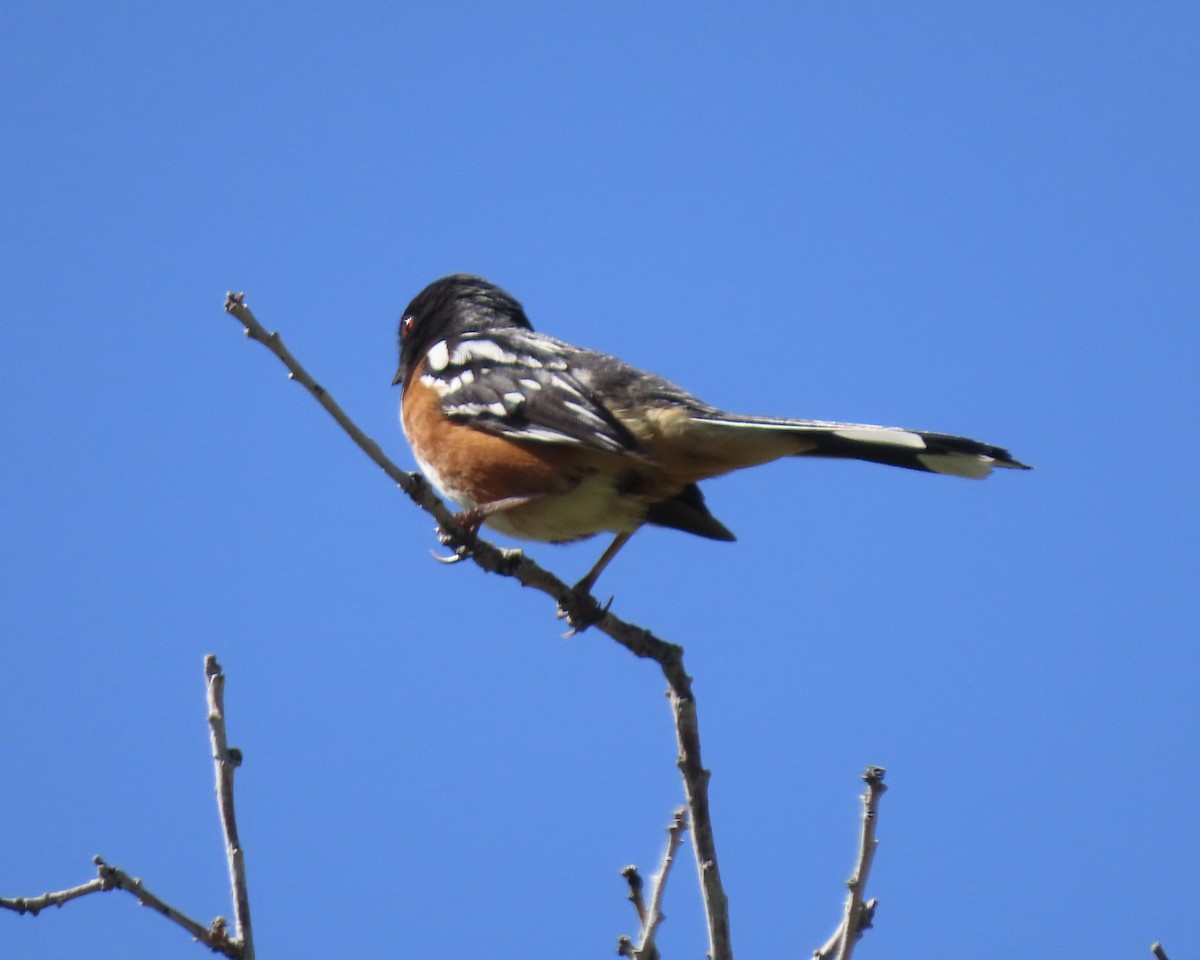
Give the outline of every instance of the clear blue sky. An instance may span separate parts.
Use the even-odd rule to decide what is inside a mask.
[[[622,355],[736,411],[890,423],[960,433],[1008,446],[1038,470],[972,483],[858,464],[784,462],[708,484],[711,508],[741,539],[731,546],[660,530],[640,534],[601,581],[619,613],[685,645],[698,699],[736,949],[742,957],[803,957],[833,929],[851,865],[863,766],[889,768],[872,892],[882,903],[862,957],[1140,957],[1160,937],[1175,958],[1199,955],[1196,565],[1200,7],[1192,3],[831,4],[746,2],[724,11],[687,4],[8,4],[0,12],[4,322],[0,330],[0,730],[0,895],[31,894],[84,881],[98,852],[202,920],[229,911],[204,722],[202,655],[214,650],[227,668],[231,738],[248,756],[237,786],[261,956],[605,957],[634,925],[618,871],[631,860],[652,869],[680,791],[661,676],[595,632],[563,641],[549,601],[475,569],[431,562],[432,527],[220,308],[226,289],[237,289],[383,447],[411,466],[395,417],[395,325],[402,305],[431,278],[460,269],[485,274],[518,295],[541,330]],[[0,953],[10,957],[200,957],[182,933],[115,894],[33,919],[0,914]],[[671,883],[661,941],[668,957],[701,957],[704,945],[689,851]],[[530,551],[568,580],[582,574],[603,543]]]

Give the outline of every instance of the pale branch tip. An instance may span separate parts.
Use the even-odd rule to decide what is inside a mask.
[[[660,868],[652,882],[650,899],[648,904],[642,900],[641,878],[635,867],[627,867],[622,872],[631,888],[630,899],[634,902],[641,925],[638,947],[633,948],[631,941],[627,955],[640,960],[658,960],[659,954],[655,941],[657,929],[666,918],[662,910],[662,903],[667,880],[679,845],[687,825],[688,810],[685,806],[675,810],[667,829],[668,841]],[[629,938],[623,938],[618,943],[624,943]]]
[[[862,810],[858,853],[853,873],[847,881],[848,890],[841,923],[836,931],[822,947],[814,951],[813,956],[819,960],[825,960],[836,955],[839,960],[850,960],[856,944],[865,930],[872,926],[876,905],[876,900],[865,901],[864,893],[877,846],[876,833],[879,800],[887,789],[884,783],[885,768],[870,764],[860,777],[868,785],[861,796]]]
[[[242,750],[228,746],[224,702],[225,675],[214,655],[210,654],[203,659],[207,690],[208,719],[219,815],[224,835],[233,906],[234,938],[242,947],[241,960],[254,960],[255,952],[253,941],[244,855],[238,834],[234,801],[234,773],[243,761]]]

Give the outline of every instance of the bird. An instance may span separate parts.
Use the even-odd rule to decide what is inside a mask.
[[[392,385],[401,385],[401,424],[420,469],[443,495],[464,509],[455,520],[473,535],[481,524],[517,539],[564,544],[607,532],[615,537],[572,592],[577,598],[590,596],[597,579],[635,532],[649,523],[722,542],[737,539],[708,509],[698,482],[789,456],[855,459],[926,472],[975,479],[985,478],[993,468],[1030,469],[1001,447],[950,434],[864,424],[734,414],[706,403],[667,380],[610,355],[574,345],[535,331],[519,301],[494,283],[471,274],[452,274],[431,282],[404,308],[399,325],[399,364]]]

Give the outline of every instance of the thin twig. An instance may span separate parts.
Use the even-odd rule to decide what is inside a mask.
[[[863,806],[858,857],[854,872],[847,882],[848,890],[842,923],[831,941],[814,954],[819,957],[830,956],[823,951],[836,945],[838,960],[850,960],[855,946],[865,929],[869,928],[875,909],[875,901],[864,905],[863,896],[877,845],[875,837],[879,800],[887,789],[883,782],[886,770],[878,766],[868,766],[861,777],[868,785],[862,797]]]
[[[228,937],[223,918],[216,919],[210,927],[206,927],[165,902],[146,888],[140,879],[131,876],[119,868],[110,865],[97,855],[93,860],[97,868],[98,877],[90,882],[65,890],[46,894],[33,898],[0,898],[0,906],[22,913],[34,915],[49,906],[59,907],[72,900],[93,893],[122,889],[134,895],[142,906],[146,906],[188,931],[195,939],[232,960],[246,960],[242,945]]]
[[[680,750],[679,763],[690,815],[709,937],[710,960],[732,960],[727,900],[721,885],[708,800],[709,772],[702,767],[696,706],[690,679],[683,666],[683,647],[663,640],[641,627],[622,620],[607,609],[593,625],[635,655],[657,661],[668,683]],[[464,533],[453,515],[420,474],[404,471],[384,454],[378,444],[355,425],[324,388],[319,385],[291,354],[277,333],[267,331],[254,316],[240,293],[229,293],[224,308],[242,324],[248,337],[266,346],[287,368],[290,377],[303,385],[370,459],[421,508],[433,516],[441,529],[455,536]],[[520,549],[501,549],[486,540],[475,538],[465,555],[483,570],[512,578],[555,599],[562,610],[575,599],[571,587],[527,557]]]
[[[672,822],[668,829],[668,841],[661,868],[654,878],[649,905],[646,909],[640,944],[635,954],[636,960],[657,960],[658,952],[655,941],[658,928],[665,917],[662,911],[662,903],[667,879],[674,861],[675,855],[687,825],[687,812],[685,808],[679,808],[674,812]]]
[[[209,929],[181,913],[145,888],[139,878],[132,877],[122,870],[107,864],[98,856],[94,858],[101,879],[107,889],[120,888],[136,896],[141,905],[148,907],[188,930],[194,938],[229,957],[247,960],[242,945],[227,935],[223,918],[217,918]]]
[[[204,658],[208,690],[208,716],[216,776],[216,791],[220,816],[225,836],[233,896],[235,923],[234,936],[229,935],[225,919],[219,917],[207,928],[170,905],[148,890],[140,879],[106,863],[99,855],[94,858],[99,877],[87,884],[34,898],[0,899],[0,905],[24,913],[36,914],[47,906],[60,906],[69,901],[95,892],[122,889],[136,896],[139,902],[186,929],[198,941],[234,960],[254,960],[243,854],[238,840],[233,801],[233,770],[241,761],[240,751],[228,748],[224,719],[223,696],[224,676],[214,656]]]
[[[628,898],[634,906],[639,922],[639,928],[644,928],[646,924],[646,909],[643,895],[644,883],[636,865],[628,865],[621,871],[622,875],[626,880],[630,890]]]
[[[104,891],[112,888],[106,887],[102,879],[97,878],[81,885],[57,892],[48,892],[36,897],[0,898],[0,907],[22,914],[28,914],[35,916],[49,906],[60,907],[67,902],[92,893]]]
[[[238,836],[233,796],[234,771],[243,759],[239,750],[229,748],[226,734],[223,697],[225,677],[215,655],[210,654],[205,657],[204,664],[207,687],[208,718],[213,756],[219,814],[225,839],[234,915],[234,941],[241,944],[243,960],[254,960],[255,954],[253,943],[243,851]]]
[[[677,762],[683,778],[686,799],[691,816],[693,846],[709,937],[709,957],[713,960],[731,960],[732,952],[727,899],[723,888],[716,856],[715,840],[709,807],[708,784],[711,774],[702,764],[696,704],[691,692],[691,679],[684,670],[681,655],[679,660],[661,664],[669,685],[669,697],[675,722],[679,754]]]
[[[1168,956],[1162,946],[1161,942],[1156,941],[1151,946],[1151,951],[1158,960],[1169,960]]]
[[[646,907],[643,895],[644,887],[644,882],[636,865],[627,865],[621,872],[627,883],[630,890],[628,898],[633,905],[638,918],[639,931],[645,929],[647,917]],[[638,954],[631,937],[622,934],[618,939],[617,954],[622,957],[633,958]]]

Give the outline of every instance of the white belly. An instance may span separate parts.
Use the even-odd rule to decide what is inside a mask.
[[[584,478],[578,486],[566,493],[543,495],[523,506],[495,514],[485,521],[486,525],[500,532],[517,538],[540,541],[561,542],[580,539],[604,532],[618,533],[635,531],[645,521],[646,505],[618,493],[612,478],[602,474],[593,474]]]
[[[617,533],[634,531],[645,522],[646,505],[618,493],[612,478],[601,474],[590,474],[574,488],[564,493],[544,494],[518,506],[488,516],[484,522],[485,526],[517,539],[547,542],[565,542],[582,539],[603,532]],[[420,469],[444,496],[465,509],[478,505],[463,493],[452,488],[429,463],[417,456]]]

